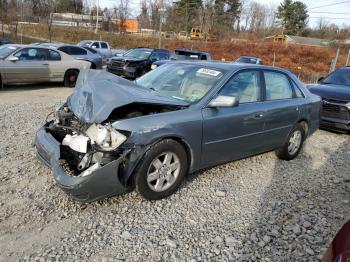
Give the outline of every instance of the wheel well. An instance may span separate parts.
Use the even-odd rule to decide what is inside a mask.
[[[191,168],[192,162],[193,160],[191,151],[189,145],[182,139],[178,137],[164,137],[166,138],[162,138],[162,140],[165,139],[172,139],[174,140],[183,146],[185,150],[187,157],[188,167]]]
[[[81,71],[79,69],[73,68],[69,68],[71,69],[67,69],[65,73],[65,77],[67,73],[69,71],[75,71],[79,73]]]
[[[305,132],[306,137],[307,136],[309,128],[308,121],[304,119],[302,119],[297,123],[300,124],[301,124]]]

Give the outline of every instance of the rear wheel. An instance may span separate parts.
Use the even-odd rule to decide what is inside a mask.
[[[70,69],[72,70],[68,70],[65,74],[64,79],[64,85],[67,87],[75,87],[76,82],[79,74],[78,70],[76,70]]]
[[[90,70],[91,69],[96,69],[96,65],[95,64],[91,62]]]
[[[185,150],[181,144],[171,139],[166,139],[152,146],[149,151],[147,151],[142,161],[135,174],[135,182],[137,191],[145,198],[149,200],[158,200],[166,197],[174,193],[179,187],[188,170],[187,155]]]
[[[292,130],[289,135],[287,139],[287,141],[283,146],[283,147],[276,151],[276,155],[281,159],[289,161],[290,160],[294,159],[299,153],[302,147],[303,143],[305,139],[305,131],[303,127],[299,122]]]

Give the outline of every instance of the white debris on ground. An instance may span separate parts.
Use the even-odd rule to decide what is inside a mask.
[[[346,220],[350,219],[350,136],[323,131],[319,131],[310,138],[298,158],[289,162],[278,160],[272,152],[233,162],[190,175],[176,194],[166,199],[153,202],[144,200],[135,192],[86,205],[81,205],[73,201],[55,185],[51,171],[37,160],[32,146],[34,133],[57,101],[62,101],[72,90],[55,86],[38,88],[31,87],[12,87],[0,92],[0,257],[0,261],[29,260],[83,260],[112,261],[119,260],[184,261],[218,260],[269,261],[307,261],[320,260],[335,233]]]

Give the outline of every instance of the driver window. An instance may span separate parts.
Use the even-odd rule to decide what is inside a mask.
[[[248,103],[260,101],[260,75],[259,71],[245,71],[239,73],[234,76],[228,81],[220,92],[220,95],[236,97],[240,103]]]
[[[46,49],[34,48],[25,48],[18,52],[14,55],[16,58],[17,56],[20,61],[40,61],[47,60],[47,53]]]

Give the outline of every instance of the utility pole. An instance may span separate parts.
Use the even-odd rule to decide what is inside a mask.
[[[96,23],[95,34],[99,33],[98,32],[98,28],[99,16],[99,0],[96,0]]]
[[[160,16],[159,31],[159,39],[158,48],[160,49],[162,46],[162,25],[164,17],[164,15],[166,11],[166,9],[164,8],[160,8],[159,11]]]
[[[350,49],[349,49],[346,62],[346,66],[348,66],[349,61],[350,57]]]
[[[331,67],[330,72],[333,72],[335,70],[337,63],[339,55],[340,49],[338,48],[336,53],[335,60],[334,58],[332,65],[331,63]]]

